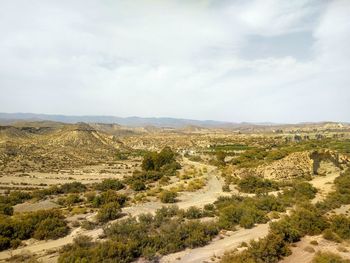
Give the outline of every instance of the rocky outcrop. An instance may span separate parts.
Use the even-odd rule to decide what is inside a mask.
[[[255,168],[251,168],[237,169],[233,171],[233,176],[241,178],[248,175],[255,175],[270,179],[280,180],[301,177],[308,177],[320,174],[325,174],[331,172],[338,172],[350,163],[349,157],[333,151],[307,151],[303,152],[298,152],[292,153],[282,159],[273,162],[268,164],[261,165]]]
[[[275,161],[271,164],[259,166],[256,170],[256,174],[265,178],[274,179],[287,179],[297,177],[310,177],[313,173],[312,166],[313,168],[313,161],[310,157],[309,152],[296,152],[291,154],[280,160]]]

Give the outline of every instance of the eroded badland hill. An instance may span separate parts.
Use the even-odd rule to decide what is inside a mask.
[[[195,125],[176,127],[160,127],[152,126],[128,127],[116,124],[92,123],[77,123],[71,124],[49,121],[15,121],[0,125],[0,261],[21,262],[234,262],[312,262],[316,260],[339,260],[318,262],[344,262],[349,258],[350,220],[348,216],[350,201],[350,128],[348,124],[328,123],[289,125],[249,125],[222,127],[203,127]]]

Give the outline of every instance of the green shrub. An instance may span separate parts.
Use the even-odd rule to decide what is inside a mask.
[[[58,210],[41,210],[39,211],[21,214],[16,215],[12,217],[0,217],[0,237],[3,237],[3,244],[7,244],[8,239],[10,243],[14,240],[24,240],[33,237],[39,239],[53,239],[64,236],[68,233],[68,228],[63,216]]]
[[[283,193],[284,194],[279,194],[279,198],[283,199],[285,202],[291,205],[296,203],[300,203],[314,198],[317,192],[317,189],[307,182],[300,182],[298,181],[293,183],[289,189],[285,189]]]
[[[267,221],[266,214],[262,211],[257,209],[253,206],[249,206],[243,203],[237,205],[233,204],[226,207],[220,210],[219,219],[219,223],[220,227],[227,229],[234,229],[235,226],[239,224],[241,226],[245,228],[252,228],[255,223],[264,223]]]
[[[222,187],[222,191],[225,192],[230,192],[231,190],[230,189],[230,185],[228,184],[224,184]]]
[[[302,236],[307,235],[316,235],[321,234],[323,230],[324,230],[328,227],[328,223],[323,213],[318,210],[313,206],[311,205],[307,205],[309,206],[297,208],[292,214],[290,217],[290,221],[293,226],[300,231],[300,232]]]
[[[131,189],[135,191],[142,191],[146,189],[146,185],[140,180],[137,180],[133,181],[130,185]]]
[[[317,252],[312,261],[312,263],[350,263],[350,260],[342,259],[339,255],[329,252]]]
[[[104,204],[99,210],[97,216],[98,221],[101,222],[105,222],[116,219],[119,217],[120,217],[121,209],[119,204],[115,202],[109,202],[111,203]]]
[[[220,197],[215,203],[216,207],[219,212],[219,223],[220,227],[227,229],[234,229],[235,226],[239,224],[241,226],[247,228],[251,228],[257,223],[264,223],[268,221],[267,214],[272,211],[276,211],[280,212],[284,211],[284,204],[274,196],[260,195],[253,198],[249,197],[234,196],[230,197]]]
[[[0,205],[3,206],[3,209],[1,209],[4,213],[5,214],[11,211],[6,208],[6,207],[15,205],[21,203],[22,203],[27,200],[32,198],[31,194],[21,191],[13,191],[9,193],[10,194],[0,196]]]
[[[344,239],[350,239],[350,220],[347,216],[343,215],[335,215],[330,218],[330,222],[331,226],[330,225],[331,230],[337,234],[339,236]]]
[[[263,262],[276,263],[284,257],[290,255],[291,253],[290,249],[288,248],[288,244],[284,241],[282,237],[278,235],[269,233],[265,238],[260,239],[257,241],[251,241],[247,249],[240,253],[233,253],[224,255],[222,259],[221,263],[250,263]]]
[[[202,217],[203,217],[203,213],[201,209],[193,206],[190,207],[185,211],[184,216],[189,219],[198,219]]]
[[[0,203],[0,214],[7,215],[13,215],[13,208],[12,206],[8,204],[4,204]]]
[[[41,222],[36,225],[36,229],[34,232],[33,237],[40,240],[55,239],[65,236],[68,232],[68,228],[65,222],[58,218],[48,218],[41,221]]]
[[[342,241],[342,239],[335,233],[330,229],[325,229],[323,232],[323,238],[327,240],[333,241],[339,243],[343,242]]]
[[[278,190],[279,188],[278,183],[275,182],[271,180],[262,178],[257,176],[247,176],[239,181],[238,183],[238,187],[240,191],[247,193],[261,193]]]
[[[96,189],[102,191],[113,190],[117,191],[123,189],[124,187],[124,185],[120,180],[116,179],[104,179],[102,182],[96,185]]]
[[[285,242],[291,243],[299,241],[302,236],[302,234],[300,230],[291,222],[290,217],[289,218],[288,216],[278,221],[270,223],[270,232],[280,236],[282,237]]]
[[[66,197],[62,197],[58,199],[57,203],[63,206],[64,205],[69,206],[73,205],[82,201],[82,199],[80,198],[78,194],[70,194]]]
[[[122,194],[120,194],[112,190],[107,190],[109,191],[104,192],[99,195],[95,196],[93,200],[92,201],[93,206],[96,207],[100,207],[101,205],[113,202],[119,203],[120,207],[123,207],[126,202],[128,199],[128,197],[126,195]]]
[[[162,203],[175,203],[176,201],[177,194],[176,192],[164,190],[160,193],[159,197]]]
[[[144,158],[141,165],[143,170],[147,171],[154,170],[158,171],[164,166],[169,164],[175,166],[171,168],[179,169],[179,168],[178,164],[175,164],[176,162],[175,158],[176,154],[172,151],[170,147],[164,147],[159,153],[153,152],[152,152],[145,154]]]
[[[83,229],[90,230],[94,229],[96,227],[95,223],[92,222],[87,220],[85,220],[81,222],[81,226]]]
[[[11,239],[7,237],[0,236],[0,249],[1,251],[10,248],[11,244]]]
[[[85,192],[87,188],[85,185],[79,182],[74,182],[70,183],[66,183],[61,186],[60,189],[63,193],[78,193]]]

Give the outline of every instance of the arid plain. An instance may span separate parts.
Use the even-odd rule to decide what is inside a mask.
[[[68,124],[48,121],[18,121],[0,125],[0,134],[0,261],[14,262],[241,262],[310,262],[327,257],[341,258],[350,261],[350,220],[348,216],[350,209],[350,125],[333,123],[322,123],[291,125],[245,125],[229,128],[205,128],[197,126],[188,126],[181,128],[140,127],[136,128],[126,127],[115,124],[87,123]]]

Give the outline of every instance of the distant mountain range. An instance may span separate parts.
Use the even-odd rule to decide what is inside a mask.
[[[5,124],[9,124],[18,121],[49,121],[67,123],[76,123],[80,122],[91,123],[116,124],[131,127],[144,127],[148,126],[174,128],[181,128],[191,126],[196,126],[206,128],[242,128],[273,127],[294,125],[298,126],[323,125],[328,122],[291,124],[279,124],[266,122],[262,123],[246,123],[248,122],[238,123],[208,120],[198,120],[162,117],[158,118],[150,117],[151,118],[137,117],[128,117],[104,116],[95,116],[91,115],[82,116],[60,115],[25,113],[0,113],[0,123]]]
[[[230,126],[234,124],[234,123],[209,120],[200,121],[202,120],[179,119],[177,118],[168,118],[164,117],[158,118],[129,117],[103,116],[79,116],[57,115],[42,114],[26,113],[0,113],[0,122],[5,123],[9,123],[17,120],[26,121],[51,121],[67,123],[79,123],[77,122],[94,123],[117,124],[124,126],[135,127],[142,127],[149,126],[162,127],[179,128],[192,125],[196,126],[207,127],[219,127]]]

